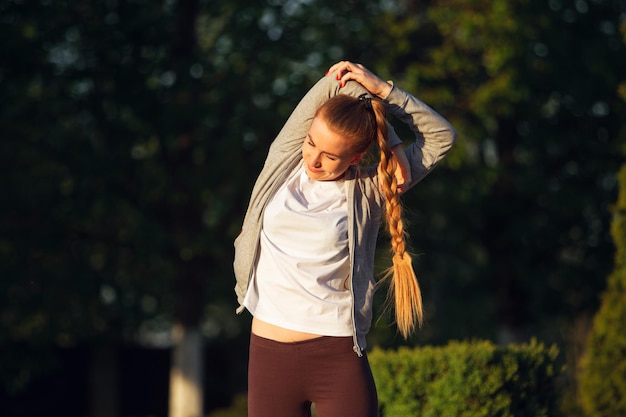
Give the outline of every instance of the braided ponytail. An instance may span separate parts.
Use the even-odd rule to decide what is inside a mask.
[[[383,102],[364,93],[356,99],[346,95],[336,95],[319,108],[315,115],[323,117],[330,127],[350,141],[357,152],[365,152],[374,141],[380,149],[380,161],[378,167],[379,182],[386,201],[385,221],[391,239],[392,257],[392,264],[381,281],[391,278],[388,296],[388,300],[394,299],[396,323],[402,335],[407,339],[417,325],[421,326],[423,319],[421,291],[412,266],[412,260],[406,249],[405,234],[402,218],[402,212],[395,174],[396,162],[389,147],[386,120],[386,110]]]
[[[416,326],[421,326],[423,321],[423,310],[421,292],[412,264],[412,260],[406,248],[406,235],[402,218],[402,208],[399,194],[397,190],[397,181],[395,176],[396,162],[392,155],[387,136],[386,127],[386,115],[384,104],[376,99],[372,102],[377,121],[377,141],[380,151],[380,161],[378,167],[378,175],[381,189],[385,197],[386,208],[385,213],[385,220],[391,241],[392,257],[392,265],[387,271],[382,280],[391,277],[388,300],[394,299],[396,323],[402,335],[406,338],[412,333]]]

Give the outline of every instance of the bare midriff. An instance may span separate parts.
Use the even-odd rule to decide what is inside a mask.
[[[321,337],[322,335],[291,330],[268,323],[256,318],[253,318],[251,331],[257,336],[280,342],[297,342]]]

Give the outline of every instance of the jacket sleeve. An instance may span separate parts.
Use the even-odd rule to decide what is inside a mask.
[[[386,98],[388,113],[393,115],[402,122],[408,125],[415,134],[415,141],[405,149],[411,168],[412,179],[408,189],[424,178],[443,158],[453,146],[457,136],[456,131],[448,121],[427,105],[410,94],[393,85],[392,90]]]

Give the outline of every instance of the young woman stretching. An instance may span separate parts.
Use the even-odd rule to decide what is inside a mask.
[[[374,259],[378,230],[383,217],[391,239],[393,265],[389,272],[397,325],[406,338],[422,320],[422,304],[420,291],[405,244],[399,196],[428,174],[450,149],[456,137],[455,130],[446,120],[418,99],[376,76],[360,64],[339,61],[302,99],[272,144],[264,166],[255,184],[240,236],[235,241],[235,270],[240,313],[245,307],[253,316],[250,346],[248,385],[248,417],[298,417],[311,416],[311,404],[315,402],[317,417],[375,417],[378,413],[376,389],[365,351],[367,334],[371,326],[373,297],[375,289]],[[406,150],[386,119],[387,112],[407,124],[415,134],[415,140]],[[372,145],[379,150],[379,163],[369,167],[362,167],[361,160]]]

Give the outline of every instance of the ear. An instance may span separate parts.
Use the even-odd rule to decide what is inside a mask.
[[[350,162],[351,165],[355,165],[359,163],[365,154],[365,152],[363,152],[359,154]]]

